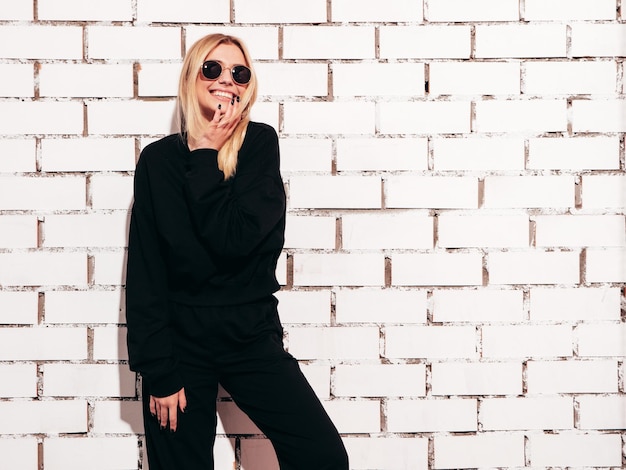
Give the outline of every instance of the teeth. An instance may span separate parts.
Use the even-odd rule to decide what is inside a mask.
[[[213,94],[217,96],[221,96],[230,99],[232,99],[233,95],[232,94],[219,91],[214,91]]]

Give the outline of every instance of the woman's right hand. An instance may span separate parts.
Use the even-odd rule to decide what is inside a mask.
[[[202,148],[214,149],[219,151],[230,137],[241,120],[240,106],[238,97],[230,103],[223,105],[216,110],[204,133],[196,139],[188,139],[188,146],[191,151]]]
[[[163,397],[155,397],[150,394],[150,412],[158,421],[161,429],[166,429],[169,423],[169,428],[172,432],[176,431],[178,423],[178,410],[184,413],[187,403],[184,387],[181,390],[169,396]]]

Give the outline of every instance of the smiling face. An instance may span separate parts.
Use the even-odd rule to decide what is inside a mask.
[[[210,80],[204,77],[201,71],[199,71],[196,80],[196,92],[201,112],[206,119],[211,120],[220,103],[223,110],[226,106],[230,106],[231,101],[234,97],[241,96],[246,89],[248,85],[240,85],[233,81],[231,73],[232,67],[238,65],[248,65],[242,52],[236,45],[230,44],[221,44],[216,47],[206,56],[205,61],[212,60],[219,62],[222,67],[222,73],[216,80]]]

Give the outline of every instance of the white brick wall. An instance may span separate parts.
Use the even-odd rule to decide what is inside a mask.
[[[1,470],[147,469],[138,382],[128,368],[125,348],[124,263],[133,171],[140,148],[174,129],[175,93],[184,51],[203,34],[220,31],[240,36],[248,43],[260,78],[259,100],[252,116],[278,128],[282,170],[288,195],[287,241],[276,272],[283,289],[277,294],[286,343],[344,437],[353,470],[417,470],[457,468],[622,468],[624,460],[625,396],[626,189],[624,71],[626,16],[624,0],[313,0],[308,2],[236,0],[108,0],[22,0],[4,2],[0,10],[0,458]],[[222,393],[215,455],[217,469],[278,470],[275,454],[254,424]]]

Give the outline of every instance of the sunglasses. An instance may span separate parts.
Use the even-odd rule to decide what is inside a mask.
[[[211,60],[202,63],[202,73],[204,77],[210,80],[215,80],[222,75],[224,68],[219,62]],[[247,66],[241,65],[234,65],[230,70],[233,81],[240,85],[248,84],[251,78],[252,72]]]

